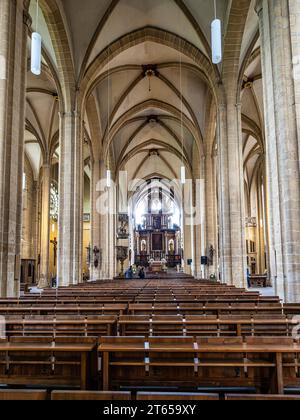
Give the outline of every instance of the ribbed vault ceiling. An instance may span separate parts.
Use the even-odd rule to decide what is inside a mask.
[[[186,41],[202,53],[210,61],[210,23],[213,17],[213,0],[94,0],[56,0],[67,36],[73,63],[74,77],[80,83],[99,56],[105,52],[109,55],[109,45],[144,28],[156,28],[160,34],[173,34],[178,40],[172,45],[149,39],[130,45],[93,73],[94,78],[87,102],[85,117],[85,135],[96,158],[102,158],[106,151],[112,165],[115,169],[128,170],[130,177],[146,178],[159,176],[171,179],[178,176],[183,161],[191,177],[196,171],[194,164],[206,147],[207,128],[212,94],[205,78],[191,56],[180,53],[176,42]],[[40,10],[39,27],[44,40],[44,62],[50,64],[44,66],[41,78],[32,77],[28,72],[26,118],[28,134],[26,141],[31,143],[35,140],[41,147],[42,155],[50,154],[57,148],[59,124],[59,104],[56,98],[58,89],[55,83],[58,59],[45,18]],[[254,48],[250,59],[245,68],[244,84],[248,83],[242,94],[243,127],[246,132],[244,140],[245,177],[250,180],[256,165],[251,142],[260,134],[262,140],[263,106],[257,17],[251,4],[242,43],[241,64],[252,43]],[[225,36],[230,13],[230,1],[218,0],[218,16],[223,20],[223,30]],[[31,10],[34,29],[36,25],[34,9],[36,0],[31,0]],[[257,156],[263,153],[263,146],[257,141]],[[35,153],[32,146],[25,149],[28,155]],[[85,162],[89,158],[88,148],[85,148]],[[151,79],[147,75],[147,70],[153,71]],[[222,72],[221,66],[215,72]]]

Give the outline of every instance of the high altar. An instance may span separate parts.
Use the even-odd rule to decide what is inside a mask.
[[[135,264],[140,266],[149,267],[151,271],[156,272],[164,271],[168,267],[175,267],[181,264],[182,255],[181,244],[181,235],[179,226],[172,224],[172,216],[168,214],[148,214],[143,215],[143,221],[142,225],[139,225],[135,231]]]

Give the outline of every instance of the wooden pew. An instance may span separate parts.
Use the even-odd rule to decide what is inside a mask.
[[[274,315],[283,315],[283,308],[281,304],[267,303],[263,304],[257,303],[222,303],[216,302],[204,304],[181,304],[174,302],[170,303],[161,304],[153,303],[139,303],[129,304],[129,314],[134,315],[147,315],[151,314],[160,315],[181,315],[186,316],[194,314],[195,315],[213,315],[218,317],[226,315],[244,315],[253,316],[261,314],[273,316]]]
[[[131,392],[118,392],[88,391],[53,391],[51,394],[51,400],[75,401],[98,401],[102,400],[107,401],[125,401],[131,400]]]
[[[8,337],[15,336],[45,336],[49,337],[64,336],[90,336],[94,337],[96,336],[107,335],[109,336],[116,333],[116,326],[117,316],[107,316],[103,315],[97,316],[82,316],[68,315],[55,317],[51,316],[43,316],[33,315],[24,317],[16,316],[11,316],[6,318],[6,332]]]
[[[300,315],[300,304],[283,304],[283,309],[286,314],[293,315]]]
[[[165,335],[210,336],[245,336],[249,335],[256,336],[291,336],[294,326],[298,324],[298,321],[283,315],[267,315],[255,315],[254,317],[245,315],[226,315],[218,317],[211,315],[191,315],[184,317],[180,315],[127,315],[119,317],[118,323],[119,327],[119,331],[122,336],[128,335],[130,336],[134,335],[155,336]]]
[[[0,392],[0,401],[10,401],[41,400],[46,400],[47,398],[47,391],[43,390],[35,390],[37,391],[29,390],[19,390],[5,389],[1,389]]]
[[[145,343],[145,337],[100,337],[100,343],[105,346],[113,347],[112,352],[104,352],[102,356],[102,364],[101,362],[102,372],[103,390],[105,391],[109,390],[116,371],[116,374],[121,382],[123,379],[126,383],[130,382],[130,376],[134,377],[141,377],[145,376],[146,372]],[[128,377],[128,369],[130,369],[131,374]]]
[[[296,370],[299,366],[300,345],[294,343],[292,338],[284,337],[247,337],[248,342],[244,343],[242,337],[197,337],[196,341],[190,337],[150,337],[145,342],[143,337],[138,338],[118,337],[105,337],[100,339],[99,351],[102,355],[103,383],[103,389],[107,391],[110,387],[129,386],[148,386],[164,388],[201,388],[222,387],[226,393],[226,388],[238,387],[243,388],[254,387],[258,390],[264,390],[282,394],[284,386],[293,387],[298,387],[300,383],[299,375]],[[134,371],[133,366],[140,368]]]
[[[259,364],[262,359],[274,364],[276,368],[275,385],[271,389],[275,393],[284,394],[284,386],[289,384],[292,381],[299,384],[299,370],[300,366],[299,359],[299,352],[295,349],[294,353],[290,352],[280,351],[280,346],[286,346],[292,348],[296,346],[292,337],[246,337],[246,344],[255,348],[256,346],[261,348],[262,350],[259,354],[251,352],[247,353],[247,357],[254,361],[258,361],[258,366],[247,374],[250,378],[260,374],[265,382],[267,378],[272,376],[272,370],[269,369],[261,370]],[[270,352],[270,348],[273,346],[278,346],[278,350],[272,354]]]
[[[225,396],[225,400],[228,401],[300,401],[300,395],[289,395],[291,396],[283,395],[250,395],[232,394],[228,394],[226,395]]]
[[[93,337],[57,337],[54,342],[50,337],[11,337],[10,341],[0,343],[0,383],[10,385],[28,385],[51,386],[55,385],[80,386],[84,391],[91,382],[95,386],[97,378],[97,356],[96,351],[97,338]]]
[[[214,394],[180,393],[174,393],[160,392],[162,393],[154,392],[150,393],[144,392],[138,392],[136,400],[141,401],[161,401],[159,400],[166,401],[219,401],[219,394]]]
[[[8,316],[9,315],[53,315],[51,316],[65,315],[70,316],[75,315],[79,316],[100,315],[123,315],[127,308],[127,304],[105,304],[97,305],[91,304],[90,306],[72,305],[53,305],[51,306],[41,304],[37,306],[26,307],[20,306],[10,306],[6,307],[4,306],[0,307],[0,315]]]

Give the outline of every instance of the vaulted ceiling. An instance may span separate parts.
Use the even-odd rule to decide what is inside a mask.
[[[195,166],[206,146],[207,122],[210,117],[212,94],[205,77],[196,64],[192,54],[188,55],[181,48],[184,43],[199,52],[210,65],[212,73],[221,74],[223,68],[211,66],[210,24],[214,16],[212,0],[94,0],[50,0],[58,6],[70,50],[74,76],[79,85],[89,71],[93,68],[93,78],[87,101],[85,120],[86,136],[90,139],[92,158],[102,158],[108,156],[110,166],[115,169],[127,170],[130,178],[146,178],[158,176],[173,179],[179,177],[180,167],[184,163],[191,178],[199,170]],[[27,142],[31,144],[36,140],[41,145],[42,153],[51,153],[58,140],[58,87],[56,82],[59,78],[59,58],[43,8],[42,0],[38,23],[35,16],[36,0],[31,0],[30,10],[33,20],[33,30],[37,27],[43,36],[44,62],[43,74],[39,79],[28,74],[27,87]],[[262,126],[263,120],[261,76],[257,17],[254,10],[254,1],[249,1],[249,12],[243,37],[240,58],[240,67],[245,69],[242,103],[244,136],[245,171],[251,179],[252,147],[246,145],[260,133],[262,143]],[[217,0],[218,15],[222,20],[225,39],[232,1]],[[96,65],[101,54],[111,57],[108,63]],[[258,143],[258,154],[263,152],[262,145]],[[140,37],[138,42],[133,42],[138,31]],[[27,148],[27,153],[32,155],[32,148]],[[243,61],[252,52],[249,61]],[[164,42],[167,37],[175,41]]]

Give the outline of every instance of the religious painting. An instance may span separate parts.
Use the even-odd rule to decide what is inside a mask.
[[[147,251],[147,244],[146,240],[142,240],[141,243],[141,251],[142,253],[146,253]]]
[[[83,218],[83,222],[88,223],[90,222],[90,214],[88,213],[84,213]]]
[[[156,230],[160,230],[161,228],[161,216],[153,216],[153,228]]]
[[[152,234],[152,250],[155,251],[162,251],[163,249],[163,237],[161,233],[154,233],[156,234]]]
[[[175,240],[171,239],[168,244],[168,248],[169,254],[174,254],[175,252],[175,246],[174,241]]]
[[[59,197],[57,184],[54,182],[51,183],[50,192],[50,216],[53,221],[57,221],[58,220],[59,204]]]
[[[129,218],[128,214],[120,213],[118,216],[118,220],[119,224],[118,229],[118,239],[128,239],[129,235]]]

